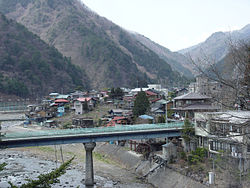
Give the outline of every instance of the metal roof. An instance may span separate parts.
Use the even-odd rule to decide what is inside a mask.
[[[142,115],[140,116],[139,117],[139,118],[144,119],[155,119],[151,116],[147,115]]]
[[[59,95],[55,98],[58,99],[66,99],[71,96],[69,95]]]

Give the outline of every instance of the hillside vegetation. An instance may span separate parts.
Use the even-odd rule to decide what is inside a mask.
[[[48,94],[48,92],[59,91],[68,92],[78,86],[88,88],[88,80],[86,74],[74,65],[71,62],[70,58],[66,58],[53,47],[49,46],[36,35],[27,30],[24,26],[12,20],[7,19],[4,15],[0,14],[0,91],[1,93],[17,95],[21,97],[36,96],[40,94]]]

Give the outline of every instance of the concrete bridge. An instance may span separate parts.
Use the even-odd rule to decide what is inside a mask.
[[[140,139],[161,138],[176,137],[181,136],[181,132],[184,122],[180,122],[178,123],[150,124],[130,125],[123,125],[112,127],[85,128],[83,129],[73,129],[57,130],[35,131],[31,132],[7,133],[1,137],[0,148],[10,148],[21,147],[34,146],[55,145],[62,144],[83,143],[86,151],[86,165],[85,185],[89,187],[94,186],[94,180],[93,163],[92,152],[96,145],[95,143],[98,142],[116,141],[121,140]]]

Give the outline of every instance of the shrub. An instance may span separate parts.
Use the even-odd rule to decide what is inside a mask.
[[[208,155],[208,153],[207,149],[203,148],[198,148],[194,151],[192,151],[190,155],[189,154],[187,158],[188,162],[189,165],[196,164],[199,162],[200,162],[204,161],[204,157],[205,159]]]
[[[185,152],[183,151],[181,152],[180,153],[180,158],[184,160],[187,160],[187,157]]]
[[[4,162],[5,163],[1,163],[0,166],[0,171],[4,170],[4,167],[8,164]]]
[[[208,152],[206,148],[197,148],[196,150],[191,152],[192,155],[196,155],[200,157],[199,158],[201,159],[202,162],[204,159],[205,158],[208,156]]]
[[[197,155],[191,155],[193,154],[187,156],[189,157],[187,157],[188,163],[189,165],[196,164],[201,161],[201,158]]]

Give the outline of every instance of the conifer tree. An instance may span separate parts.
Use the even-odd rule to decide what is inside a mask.
[[[150,106],[150,104],[145,92],[143,91],[140,92],[139,91],[134,102],[134,106],[133,111],[134,116],[137,116],[145,114],[148,110]]]

